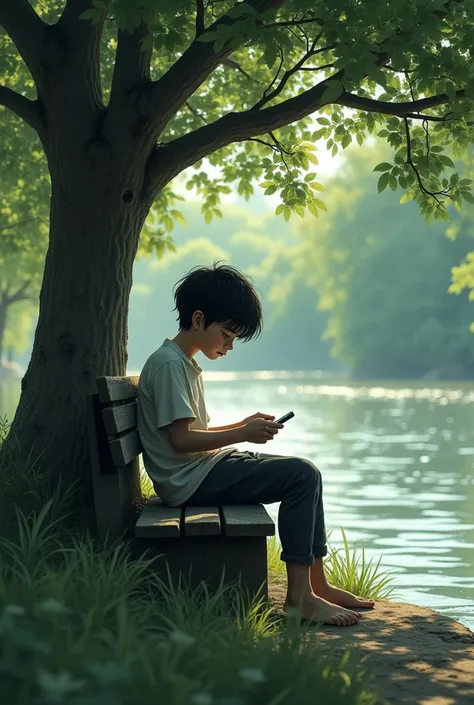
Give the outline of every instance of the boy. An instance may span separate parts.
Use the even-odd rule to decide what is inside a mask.
[[[297,607],[304,619],[340,626],[354,625],[361,618],[360,608],[373,608],[374,602],[356,597],[327,583],[322,561],[327,552],[325,532],[321,474],[310,460],[238,450],[232,446],[241,442],[264,444],[272,440],[283,426],[275,422],[275,416],[258,412],[242,421],[223,427],[208,428],[209,418],[206,410],[201,370],[193,358],[199,351],[213,361],[231,351],[236,338],[246,341],[258,336],[262,328],[261,305],[253,284],[235,268],[216,263],[211,267],[196,267],[177,283],[174,290],[175,302],[179,317],[179,333],[171,340],[166,338],[162,346],[149,357],[141,373],[138,390],[138,427],[142,444],[145,467],[160,498],[170,506],[186,505],[191,506],[281,502],[278,520],[279,534],[282,545],[281,559],[286,562],[288,585],[284,611]]]

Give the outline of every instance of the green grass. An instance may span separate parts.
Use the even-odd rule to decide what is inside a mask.
[[[149,573],[147,560],[131,561],[126,545],[102,546],[86,535],[69,538],[66,547],[60,521],[49,520],[54,509],[52,500],[28,519],[18,510],[17,536],[0,539],[0,703],[23,704],[70,703],[76,705],[141,705],[155,700],[158,692],[161,702],[179,705],[237,705],[288,702],[287,698],[297,705],[312,702],[316,692],[329,704],[376,705],[376,697],[367,689],[371,679],[355,653],[337,660],[317,643],[317,631],[308,634],[296,624],[283,626],[258,600],[248,601],[233,587],[223,587],[212,596],[203,587],[193,593],[182,584],[170,585]]]
[[[367,561],[365,555],[365,550],[363,545],[354,544],[351,551],[344,529],[340,526],[344,543],[342,548],[332,549],[328,540],[328,555],[324,560],[325,571],[328,581],[335,586],[366,598],[380,600],[393,596],[394,588],[389,587],[394,577],[388,572],[380,570],[381,556],[374,566],[373,560]],[[275,536],[268,540],[268,561],[270,581],[279,584],[286,583],[286,566],[280,559],[281,545]]]
[[[35,463],[13,464],[2,468],[0,527],[0,701],[14,705],[148,705],[158,699],[167,705],[307,705],[317,699],[328,705],[374,705],[380,701],[371,689],[372,678],[357,653],[347,652],[342,659],[318,642],[318,629],[308,631],[294,620],[284,622],[258,599],[250,600],[233,586],[224,586],[215,594],[209,594],[204,586],[192,593],[184,583],[171,584],[154,576],[145,557],[133,562],[126,543],[107,545],[65,520],[76,502],[74,492],[51,486]],[[271,576],[280,580],[283,564],[279,559],[277,541],[270,542],[269,563]],[[336,565],[340,580],[354,579],[354,560],[349,571],[342,569],[342,557]],[[357,566],[358,580],[374,581],[376,576]]]

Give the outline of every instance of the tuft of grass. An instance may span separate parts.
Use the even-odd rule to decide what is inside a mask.
[[[338,587],[369,599],[387,599],[394,594],[394,587],[389,587],[393,580],[393,574],[389,571],[380,571],[381,555],[374,566],[373,559],[366,561],[364,545],[360,544],[360,554],[358,543],[354,544],[351,554],[345,530],[340,526],[343,540],[343,548],[332,550],[325,564],[325,569],[328,581]],[[342,558],[340,554],[342,550]]]
[[[373,559],[366,561],[364,545],[354,544],[351,552],[345,531],[341,526],[344,547],[336,549],[329,548],[328,556],[324,560],[324,567],[328,581],[335,586],[366,598],[380,600],[389,598],[394,592],[394,588],[389,587],[394,578],[389,572],[380,570],[381,555],[377,563],[373,566]],[[281,545],[277,537],[273,536],[267,542],[269,577],[270,581],[279,584],[286,583],[286,566],[280,559]]]

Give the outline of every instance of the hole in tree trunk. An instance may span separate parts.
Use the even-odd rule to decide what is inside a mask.
[[[133,193],[130,189],[126,189],[122,195],[122,201],[126,203],[131,203],[133,199]]]

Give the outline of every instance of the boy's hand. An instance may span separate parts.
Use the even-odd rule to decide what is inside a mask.
[[[256,413],[246,418],[241,422],[243,426],[244,425],[255,419],[262,419],[270,421],[274,421],[275,417],[274,415],[270,415],[259,412]]]
[[[243,426],[243,434],[244,440],[250,442],[258,444],[264,444],[268,441],[273,439],[274,435],[277,434],[279,429],[283,428],[283,424],[279,424],[262,418],[254,418]]]

